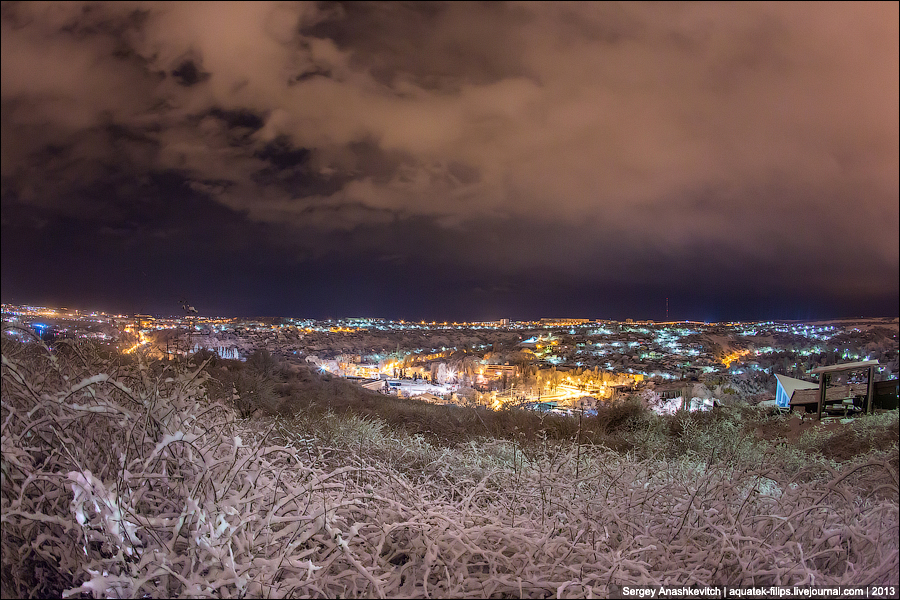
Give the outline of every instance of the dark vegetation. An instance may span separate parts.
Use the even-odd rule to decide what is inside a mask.
[[[512,408],[496,411],[482,407],[433,404],[419,400],[379,394],[327,373],[319,373],[304,364],[288,364],[273,357],[265,351],[257,351],[245,362],[217,359],[213,353],[201,352],[191,358],[196,365],[209,360],[206,369],[211,376],[206,386],[212,399],[230,401],[242,417],[266,415],[291,418],[301,416],[308,421],[327,414],[349,415],[378,420],[409,435],[421,434],[436,444],[453,445],[486,437],[514,440],[529,444],[542,440],[573,440],[625,450],[631,447],[620,434],[639,422],[646,410],[637,399],[628,399],[602,407],[596,416],[569,417]]]
[[[665,437],[665,453],[670,459],[690,451],[694,442],[692,438],[698,431],[710,431],[725,423],[738,422],[740,426],[734,435],[749,435],[756,429],[765,429],[767,438],[796,443],[797,437],[788,435],[788,421],[776,409],[754,409],[736,398],[726,407],[708,412],[685,412],[670,416],[658,416],[650,413],[637,396],[630,396],[600,406],[596,415],[582,414],[575,417],[510,408],[497,411],[478,406],[442,405],[370,391],[342,378],[320,372],[308,365],[276,358],[262,349],[252,354],[246,362],[220,359],[214,352],[202,351],[191,357],[191,364],[204,365],[211,378],[205,383],[210,398],[231,403],[242,418],[276,416],[313,425],[327,415],[354,416],[383,423],[390,429],[409,435],[422,435],[432,443],[450,447],[486,438],[508,440],[526,446],[549,441],[574,441],[580,444],[603,447],[619,452],[646,452],[645,448],[636,447],[637,432],[650,430]],[[875,450],[887,450],[899,438],[897,421],[886,427],[862,436],[851,428],[835,429],[816,437],[814,444],[805,439],[802,448],[838,462]]]
[[[52,346],[4,339],[2,343],[2,520],[0,589],[6,597],[603,597],[626,585],[898,585],[897,411],[855,420],[843,427],[814,427],[790,439],[796,420],[737,404],[709,413],[658,417],[632,398],[604,407],[596,417],[570,418],[519,411],[439,406],[373,394],[350,383],[258,353],[242,364],[203,354],[168,362],[66,340]],[[756,437],[759,426],[777,435]]]

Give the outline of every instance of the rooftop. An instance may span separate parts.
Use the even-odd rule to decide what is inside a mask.
[[[839,364],[815,368],[809,371],[810,374],[816,374],[836,372],[858,369],[873,366],[880,365],[876,359],[856,362]]]

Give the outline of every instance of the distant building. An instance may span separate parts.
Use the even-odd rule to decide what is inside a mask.
[[[530,410],[541,412],[549,412],[557,409],[558,402],[554,400],[550,401],[540,401],[528,402],[523,405],[523,408]]]
[[[635,387],[634,385],[634,381],[624,383],[608,385],[607,388],[609,391],[611,401],[612,400],[622,397],[628,393],[633,391]]]
[[[378,323],[382,323],[386,320],[384,318],[368,317],[351,317],[343,319],[343,322],[348,325],[358,327],[366,327],[374,325]]]
[[[668,400],[679,398],[690,397],[692,393],[693,383],[677,381],[676,382],[657,384],[651,388],[654,392],[658,394],[661,399]]]
[[[361,386],[372,391],[382,392],[386,389],[387,385],[385,381],[378,379],[366,379],[361,381]]]
[[[411,397],[414,399],[417,399],[434,404],[446,404],[449,402],[440,396],[427,392],[422,393]]]
[[[553,327],[563,327],[584,324],[590,322],[590,319],[582,318],[542,318],[539,325]]]
[[[135,329],[139,331],[150,327],[155,324],[156,319],[153,315],[139,314],[134,315],[134,325]]]
[[[516,366],[507,364],[502,365],[498,364],[485,364],[479,370],[481,375],[488,379],[498,379],[505,375],[509,377],[512,377],[516,375]]]

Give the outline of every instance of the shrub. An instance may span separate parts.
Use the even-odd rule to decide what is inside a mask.
[[[640,400],[634,397],[628,397],[622,400],[600,405],[597,410],[596,422],[602,432],[609,434],[632,428],[644,419],[646,415],[646,410]]]
[[[778,453],[765,453],[725,435],[737,429],[730,420],[683,420],[685,449],[677,455],[611,452],[582,439],[551,439],[552,421],[501,413],[483,428],[499,427],[508,436],[441,447],[379,419],[315,408],[288,419],[275,416],[238,420],[230,407],[205,395],[208,371],[188,363],[150,364],[141,358],[105,357],[88,346],[74,346],[64,359],[36,344],[2,345],[2,581],[4,597],[88,596],[99,597],[361,597],[605,597],[621,585],[814,585],[897,584],[898,558],[897,446],[834,467],[822,462],[787,468]],[[625,433],[666,444],[665,419],[645,418]],[[432,413],[419,405],[398,403],[398,414],[432,419],[436,414],[487,416],[471,411]],[[542,423],[530,444],[516,424]],[[347,405],[366,405],[361,395]]]

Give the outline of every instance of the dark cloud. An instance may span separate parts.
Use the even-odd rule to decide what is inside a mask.
[[[301,298],[309,310],[370,308],[383,315],[480,316],[487,312],[580,312],[593,317],[634,307],[650,311],[670,289],[686,304],[724,317],[806,307],[813,311],[876,312],[898,300],[898,4],[538,3],[4,3],[2,10],[2,103],[3,291],[38,289],[22,263],[30,258],[48,272],[102,269],[127,272],[124,256],[158,274],[154,259],[175,264],[176,279],[218,298],[236,284],[231,306],[249,310],[258,301],[288,313]],[[261,283],[262,272],[282,281],[304,278],[316,284],[293,296]],[[135,287],[103,278],[110,297]],[[202,235],[181,223],[203,224]],[[369,306],[353,303],[370,294]]]
[[[507,78],[526,76],[530,73],[522,52],[528,40],[520,26],[530,19],[523,9],[501,3],[431,3],[344,2],[325,6],[323,18],[302,30],[305,35],[330,40],[348,54],[351,65],[367,72],[378,82],[395,89],[413,85],[419,88],[447,93],[458,93],[465,84],[487,85]]]
[[[210,74],[202,71],[192,59],[187,59],[182,62],[173,70],[171,74],[178,84],[188,87],[198,84],[209,79]]]

